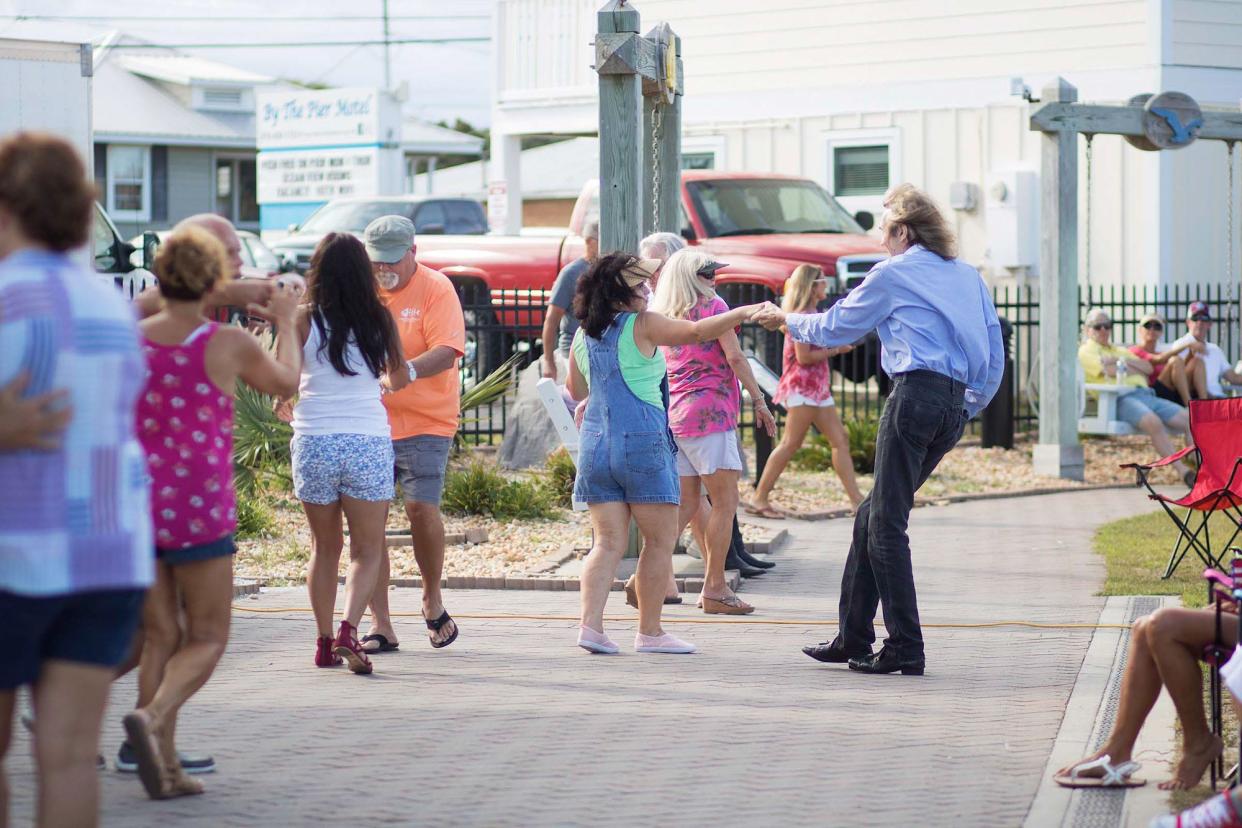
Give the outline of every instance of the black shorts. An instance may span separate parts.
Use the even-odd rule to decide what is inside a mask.
[[[1177,391],[1165,385],[1162,382],[1158,381],[1151,386],[1157,397],[1181,405],[1185,405]]]
[[[222,538],[203,544],[177,549],[164,549],[156,547],[156,558],[169,566],[176,566],[219,557],[231,556],[237,551],[232,534]]]
[[[0,691],[10,691],[37,680],[45,661],[59,660],[110,668],[118,666],[128,654],[140,618],[144,592],[140,589],[96,591],[64,596],[26,596],[0,590],[0,614],[8,631],[5,657],[0,660]]]

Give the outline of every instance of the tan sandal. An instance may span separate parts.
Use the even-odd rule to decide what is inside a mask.
[[[717,599],[705,596],[701,596],[703,612],[707,614],[743,615],[753,613],[755,608],[743,601],[737,595],[731,595],[724,599]]]

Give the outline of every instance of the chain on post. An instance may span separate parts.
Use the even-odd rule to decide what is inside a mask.
[[[660,146],[662,122],[663,102],[657,99],[653,109],[652,117],[651,144],[652,168],[652,202],[653,232],[659,232],[661,228],[660,216],[661,182]]]
[[[1226,282],[1232,295],[1236,283],[1233,262],[1234,230],[1234,200],[1235,196],[1234,173],[1235,141],[1227,141],[1227,235],[1226,258]],[[1239,306],[1240,324],[1242,324],[1242,305]],[[1238,301],[1242,302],[1242,295]]]
[[[1091,286],[1092,240],[1092,195],[1093,173],[1093,133],[1084,133],[1086,144],[1085,149],[1086,175],[1085,246],[1086,250],[1085,261],[1085,282],[1089,292]]]

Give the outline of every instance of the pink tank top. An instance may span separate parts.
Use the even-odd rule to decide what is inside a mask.
[[[151,481],[151,500],[157,548],[173,550],[214,542],[232,533],[236,525],[235,499],[232,481],[232,436],[234,412],[234,399],[215,385],[206,372],[205,351],[220,326],[212,321],[199,327],[180,345],[163,345],[144,338],[143,345],[147,362],[147,378],[137,409],[139,437],[146,455]]]

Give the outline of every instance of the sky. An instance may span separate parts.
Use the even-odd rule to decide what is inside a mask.
[[[120,30],[137,38],[163,44],[310,43],[328,41],[382,41],[382,0],[298,0],[294,3],[255,2],[251,0],[94,0],[0,0],[0,37],[15,35],[33,37],[32,29],[89,27]],[[429,121],[463,119],[477,126],[488,124],[490,113],[489,67],[492,0],[388,0],[391,38],[483,38],[481,42],[390,45],[392,85],[410,84],[406,112]],[[384,77],[383,48],[377,44],[289,48],[186,48],[185,52],[274,77],[339,86],[382,86]],[[341,6],[347,6],[353,15],[341,15]],[[38,23],[14,21],[20,15]]]

